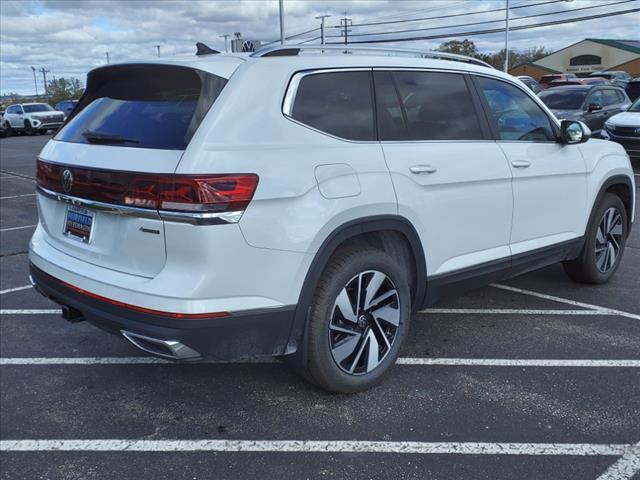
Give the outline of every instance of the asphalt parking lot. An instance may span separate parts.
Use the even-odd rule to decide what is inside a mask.
[[[330,395],[309,385],[280,363],[170,364],[147,357],[125,341],[102,332],[86,323],[70,324],[59,318],[58,307],[39,296],[28,284],[27,243],[37,221],[34,189],[35,157],[49,137],[11,137],[0,141],[0,428],[1,446],[0,474],[2,479],[212,478],[431,479],[468,479],[613,480],[640,479],[640,227],[631,233],[621,267],[609,285],[591,287],[570,282],[558,265],[441,302],[429,311],[415,315],[411,333],[398,364],[383,384],[365,393],[349,396]],[[640,182],[640,165],[636,165],[636,182]]]

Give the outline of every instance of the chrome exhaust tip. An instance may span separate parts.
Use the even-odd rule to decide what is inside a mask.
[[[163,340],[134,333],[129,331],[121,330],[122,335],[134,345],[144,351],[158,356],[175,360],[191,360],[200,358],[201,356],[198,352],[175,340]]]

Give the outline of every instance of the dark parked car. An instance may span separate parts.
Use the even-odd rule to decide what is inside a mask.
[[[622,71],[607,71],[605,72],[594,72],[589,75],[589,77],[601,77],[606,79],[610,81],[615,85],[620,87],[625,88],[628,83],[632,80],[632,76],[626,72]]]
[[[541,77],[539,83],[542,89],[546,89],[552,81],[563,80],[569,80],[577,78],[574,74],[548,74]]]
[[[529,76],[518,76],[517,78],[522,82],[531,90],[536,94],[538,94],[541,90],[542,92],[542,87],[540,85],[536,80]]]
[[[549,83],[548,88],[571,85],[613,85],[610,81],[602,77],[591,77],[587,78],[577,78],[566,80],[555,80]]]
[[[564,86],[552,88],[540,93],[539,97],[558,119],[578,120],[584,122],[594,133],[598,135],[604,124],[610,117],[627,109],[631,103],[627,95],[621,88],[610,85],[604,86],[575,85],[573,86]]]
[[[72,111],[74,109],[78,102],[78,100],[65,100],[60,102],[55,105],[55,110],[61,111],[65,113],[65,116],[68,116]]]
[[[631,101],[633,101],[640,97],[640,77],[636,77],[628,83],[625,89],[626,92]]]

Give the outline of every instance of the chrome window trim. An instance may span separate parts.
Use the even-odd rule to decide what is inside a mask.
[[[90,209],[109,214],[128,216],[140,218],[144,218],[196,225],[212,225],[238,223],[244,211],[216,212],[201,213],[197,212],[178,212],[162,210],[147,209],[136,207],[116,205],[102,202],[84,199],[52,191],[37,185],[36,191],[45,197],[73,205],[85,207]]]

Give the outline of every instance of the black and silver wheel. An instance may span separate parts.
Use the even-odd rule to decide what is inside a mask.
[[[331,391],[341,393],[351,393],[364,390],[378,382],[394,363],[407,330],[410,316],[410,292],[406,273],[387,253],[374,249],[365,248],[341,251],[334,257],[325,271],[316,292],[311,310],[308,339],[308,375],[320,386]]]
[[[611,194],[606,194],[597,208],[587,228],[585,242],[582,252],[576,259],[564,263],[566,273],[573,279],[580,282],[597,284],[607,282],[618,267],[625,247],[627,234],[627,215],[624,205],[618,196]]]
[[[5,124],[5,136],[8,137],[12,136],[14,133],[14,132],[10,123],[7,121]]]
[[[25,119],[24,126],[24,130],[25,134],[30,136],[34,135],[35,131],[30,121],[26,120]]]

